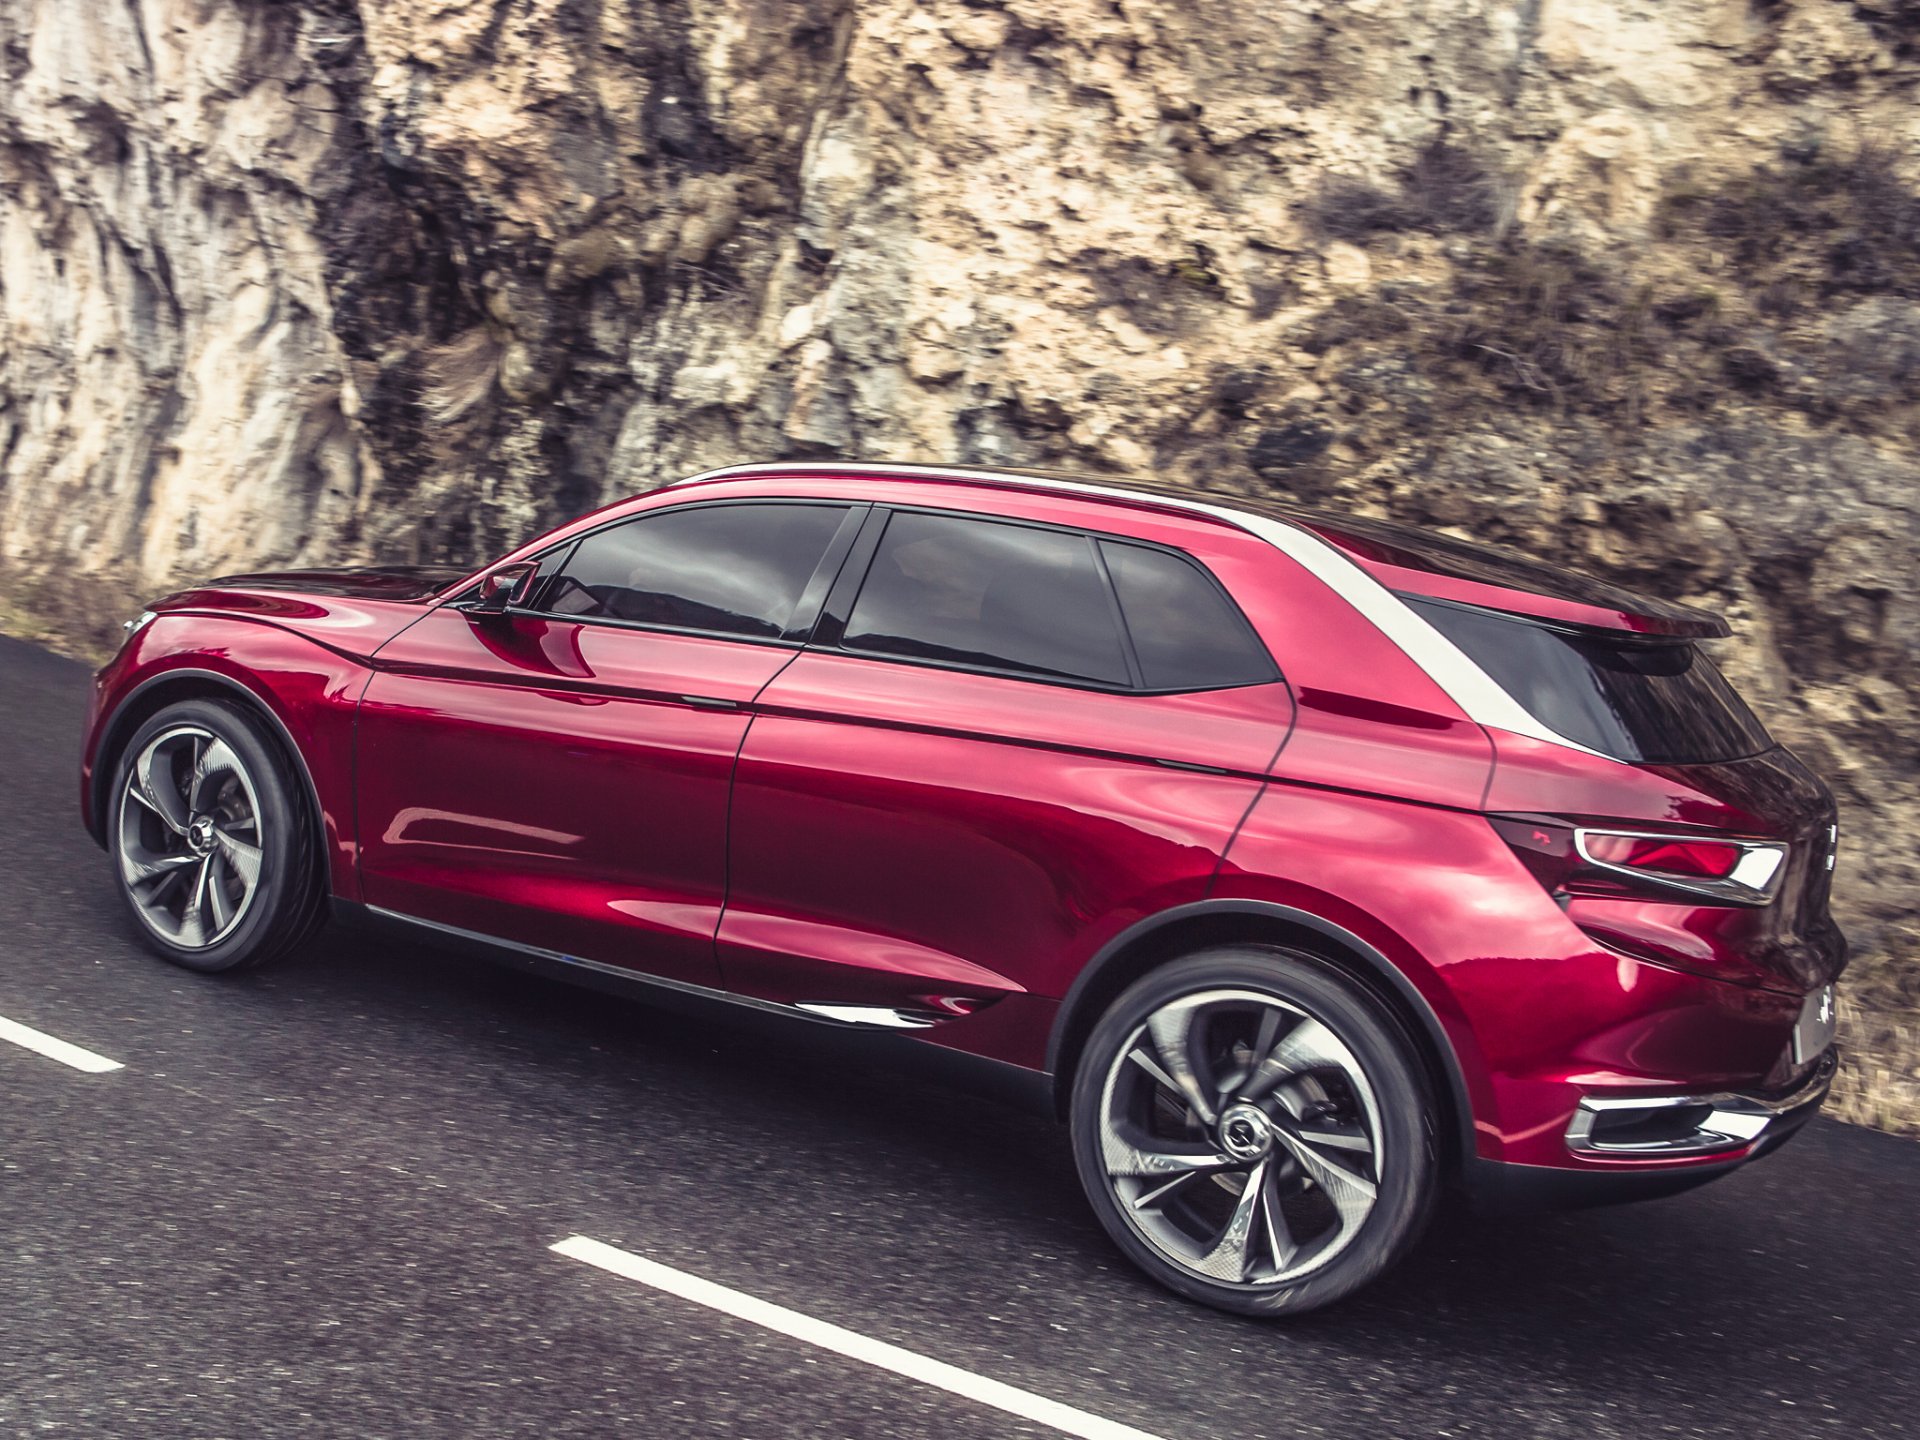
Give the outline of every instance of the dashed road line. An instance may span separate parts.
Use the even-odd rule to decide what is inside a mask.
[[[1160,1440],[1150,1434],[740,1292],[584,1236],[576,1235],[549,1247],[552,1251],[742,1320],[1086,1440]]]
[[[89,1073],[103,1073],[123,1069],[123,1064],[4,1017],[0,1017],[0,1040],[8,1041],[78,1070]]]

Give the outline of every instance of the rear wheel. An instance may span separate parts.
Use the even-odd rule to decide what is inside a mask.
[[[1118,998],[1090,1036],[1076,1078],[1070,1112],[1076,1163],[1091,1204],[1116,1243],[1153,1278],[1178,1293],[1220,1308],[1256,1315],[1302,1314],[1350,1294],[1398,1261],[1420,1236],[1437,1187],[1432,1104],[1417,1063],[1390,1017],[1358,987],[1312,956],[1266,947],[1231,947],[1199,953],[1153,971]]]
[[[108,824],[118,886],[148,946],[173,963],[204,972],[234,971],[275,959],[305,939],[319,919],[323,897],[305,797],[273,736],[244,709],[228,702],[194,699],[165,708],[143,724],[122,753]]]

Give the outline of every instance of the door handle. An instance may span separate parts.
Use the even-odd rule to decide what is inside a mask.
[[[681,702],[694,707],[719,710],[734,710],[739,708],[739,702],[727,698],[692,695],[683,695],[678,697]]]
[[[1166,768],[1204,774],[1223,775],[1231,773],[1227,769],[1195,762],[1190,762],[1159,757],[1155,757],[1153,763]]]

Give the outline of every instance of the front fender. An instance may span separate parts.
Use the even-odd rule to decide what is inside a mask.
[[[81,763],[81,806],[89,832],[104,845],[109,786],[96,782],[143,720],[166,703],[192,696],[231,696],[247,703],[276,731],[307,791],[328,865],[331,893],[343,899],[358,899],[352,777],[354,712],[371,672],[364,664],[283,627],[247,619],[163,613],[139,632],[95,678]]]

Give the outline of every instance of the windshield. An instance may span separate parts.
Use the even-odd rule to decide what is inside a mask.
[[[1679,764],[1717,762],[1758,754],[1773,743],[1762,725],[1697,644],[1673,641],[1647,642],[1601,632],[1569,630],[1475,608],[1406,595],[1405,601],[1471,658],[1538,720],[1568,739],[1610,757],[1629,762]]]

